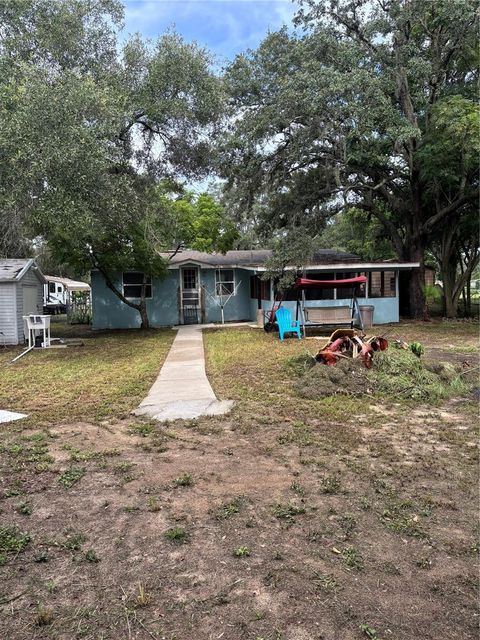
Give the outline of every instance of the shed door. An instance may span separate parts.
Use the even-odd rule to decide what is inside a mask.
[[[38,287],[34,285],[25,285],[22,287],[23,303],[23,315],[36,314],[40,312],[38,308]]]

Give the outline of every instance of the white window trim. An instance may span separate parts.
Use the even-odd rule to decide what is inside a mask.
[[[129,300],[139,300],[142,298],[139,296],[127,296],[125,293],[125,286],[140,286],[141,288],[142,283],[134,284],[130,283],[124,284],[124,273],[142,273],[143,276],[143,272],[135,271],[123,271],[122,274],[122,293],[125,298]],[[151,296],[146,295],[145,298],[147,300],[153,299],[154,295],[153,280],[151,276],[150,277]]]
[[[215,296],[218,298],[229,296],[231,297],[236,295],[236,290],[235,269],[226,268],[222,269],[223,268],[219,268],[215,270]],[[227,293],[222,295],[218,294],[218,284],[232,284],[233,288],[231,293]],[[233,276],[233,280],[221,281],[217,279],[219,272],[223,271],[231,271]]]

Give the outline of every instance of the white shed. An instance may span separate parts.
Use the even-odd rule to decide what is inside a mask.
[[[43,275],[33,259],[0,259],[0,344],[16,345],[24,342],[24,329],[22,316],[32,314],[43,314],[43,286],[46,281]]]

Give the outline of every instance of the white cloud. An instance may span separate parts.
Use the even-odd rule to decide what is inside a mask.
[[[204,45],[215,52],[223,61],[246,49],[256,47],[269,30],[276,30],[284,24],[290,24],[297,6],[289,0],[125,0],[125,35],[139,31],[143,36],[156,37],[172,26],[188,40],[196,39],[199,44]]]

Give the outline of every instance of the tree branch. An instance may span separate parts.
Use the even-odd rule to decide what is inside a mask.
[[[123,302],[127,305],[139,311],[140,309],[140,305],[134,303],[130,300],[126,298],[123,294],[114,284],[110,276],[100,263],[98,259],[94,253],[92,253],[94,260],[95,267],[100,271],[104,278],[108,288]]]
[[[431,230],[446,217],[450,214],[455,212],[472,199],[473,194],[461,194],[457,199],[446,206],[434,215],[427,219],[422,226],[422,232],[427,233]]]

